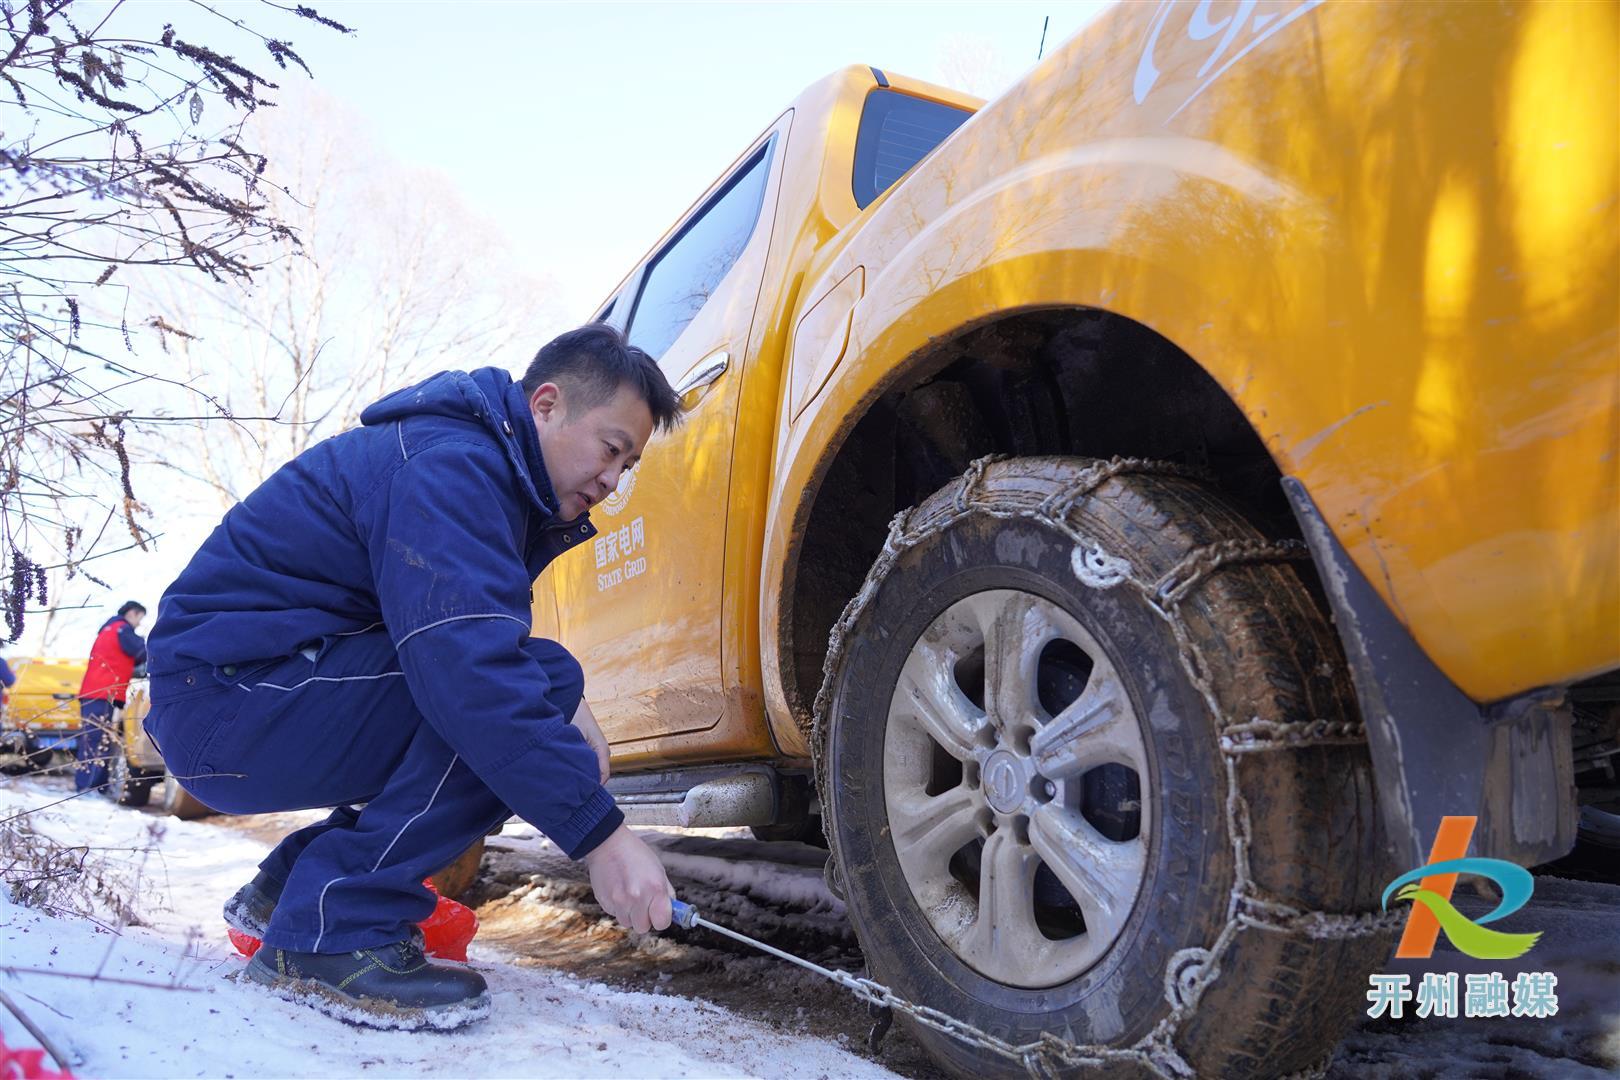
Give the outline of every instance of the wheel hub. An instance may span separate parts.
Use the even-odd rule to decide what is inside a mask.
[[[977,972],[1006,985],[1030,988],[1054,986],[1077,976],[1096,963],[1119,936],[1145,880],[1153,798],[1143,727],[1110,658],[1076,618],[1048,599],[1023,590],[997,589],[966,596],[943,611],[914,642],[891,698],[884,747],[884,797],[895,854],[914,900],[940,940]]]
[[[983,785],[986,798],[991,808],[1000,814],[1006,815],[1015,813],[1022,807],[1028,787],[1029,766],[1027,760],[1008,749],[998,749],[987,757],[982,767]]]

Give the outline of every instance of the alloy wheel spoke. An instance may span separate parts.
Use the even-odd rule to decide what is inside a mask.
[[[1139,760],[1140,736],[1130,704],[1114,672],[1104,664],[1098,664],[1079,698],[1042,726],[1031,740],[1031,749],[1036,767],[1042,775],[1054,779],[1072,778],[1095,766],[1111,762],[1129,764],[1140,773],[1144,763]]]
[[[973,756],[977,734],[984,725],[985,719],[972,710],[971,704],[955,685],[950,656],[937,647],[920,642],[903,667],[898,687],[903,702],[902,709],[912,714],[936,742],[959,761]]]
[[[1141,838],[1119,844],[1107,840],[1076,811],[1065,809],[1060,803],[1043,805],[1031,818],[1030,839],[1033,847],[1082,909],[1088,933],[1109,941],[1118,932],[1127,917],[1145,866],[1145,845]]]
[[[1003,731],[1032,717],[1035,711],[1035,672],[1039,649],[1050,626],[1044,615],[1037,611],[1034,596],[1020,593],[995,598],[974,597],[974,611],[978,615],[984,641],[985,663],[985,702],[991,723]]]
[[[919,789],[891,795],[888,807],[892,838],[897,852],[905,865],[930,875],[948,875],[949,862],[953,854],[977,835],[980,797],[967,788],[957,787],[932,797]]]
[[[1029,850],[1017,842],[1007,829],[999,829],[985,842],[981,857],[977,919],[965,929],[958,946],[963,957],[971,963],[1037,962],[1046,945],[1034,918],[1033,884],[1038,862]]]

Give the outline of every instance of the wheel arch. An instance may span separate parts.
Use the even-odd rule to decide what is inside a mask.
[[[1204,468],[1276,536],[1299,535],[1279,483],[1282,474],[1261,437],[1229,394],[1188,352],[1144,324],[1112,311],[1084,306],[1042,306],[998,312],[928,342],[895,366],[840,423],[836,437],[824,443],[790,520],[774,513],[766,544],[780,542],[782,559],[766,558],[781,580],[766,586],[762,604],[766,692],[794,729],[776,733],[785,745],[809,731],[812,704],[821,682],[828,633],[880,550],[891,518],[963,471],[969,461],[986,454],[1076,454],[1095,457],[1127,456],[1174,461]]]

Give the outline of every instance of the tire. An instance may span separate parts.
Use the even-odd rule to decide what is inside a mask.
[[[33,770],[28,754],[27,736],[17,733],[0,738],[0,775],[11,776],[25,775]]]
[[[148,803],[153,782],[150,778],[144,777],[131,768],[122,747],[118,744],[112,752],[112,759],[109,765],[109,779],[106,792],[121,805],[136,808],[144,807]]]
[[[1391,955],[1395,930],[1374,915],[1387,870],[1367,750],[1344,663],[1329,623],[1289,564],[1243,560],[1200,575],[1178,600],[1150,603],[1156,585],[1193,552],[1217,543],[1274,561],[1281,553],[1213,489],[1166,466],[1069,458],[1028,458],[975,467],[911,511],[834,633],[818,715],[818,749],[837,874],[873,977],[907,1000],[924,1003],[1019,1046],[1052,1031],[1069,1042],[1109,1050],[1125,1075],[1174,1055],[1199,1076],[1284,1074],[1320,1063],[1358,1016],[1366,976]],[[900,1016],[936,1059],[958,1076],[1022,1076],[1020,1064],[915,1024]],[[1266,929],[1229,919],[1236,895]],[[1221,716],[1229,739],[1253,738],[1251,753],[1223,749]],[[1250,833],[1245,887],[1235,821]]]
[[[755,839],[765,842],[797,842],[823,848],[827,847],[827,841],[823,829],[823,823],[820,815],[808,815],[801,819],[786,823],[750,827]]]
[[[1589,879],[1611,883],[1620,883],[1620,814],[1594,806],[1581,807],[1576,846],[1572,855],[1583,862]]]
[[[192,820],[212,815],[216,812],[186,791],[173,776],[166,771],[162,779],[162,805],[165,812],[174,817],[184,820]]]
[[[1620,885],[1620,814],[1593,804],[1580,807],[1576,844],[1570,852],[1554,862],[1535,868],[1534,873]]]
[[[795,775],[783,778],[779,796],[779,820],[770,824],[750,826],[754,839],[765,842],[799,842],[822,848],[827,848],[822,816],[812,804],[808,777]]]
[[[476,881],[485,847],[485,840],[481,838],[450,864],[432,875],[430,879],[440,894],[454,900],[459,899]]]

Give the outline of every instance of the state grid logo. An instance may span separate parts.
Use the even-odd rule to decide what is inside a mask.
[[[635,485],[637,469],[631,468],[624,471],[615,490],[602,500],[601,507],[607,515],[617,515],[625,509]]]

